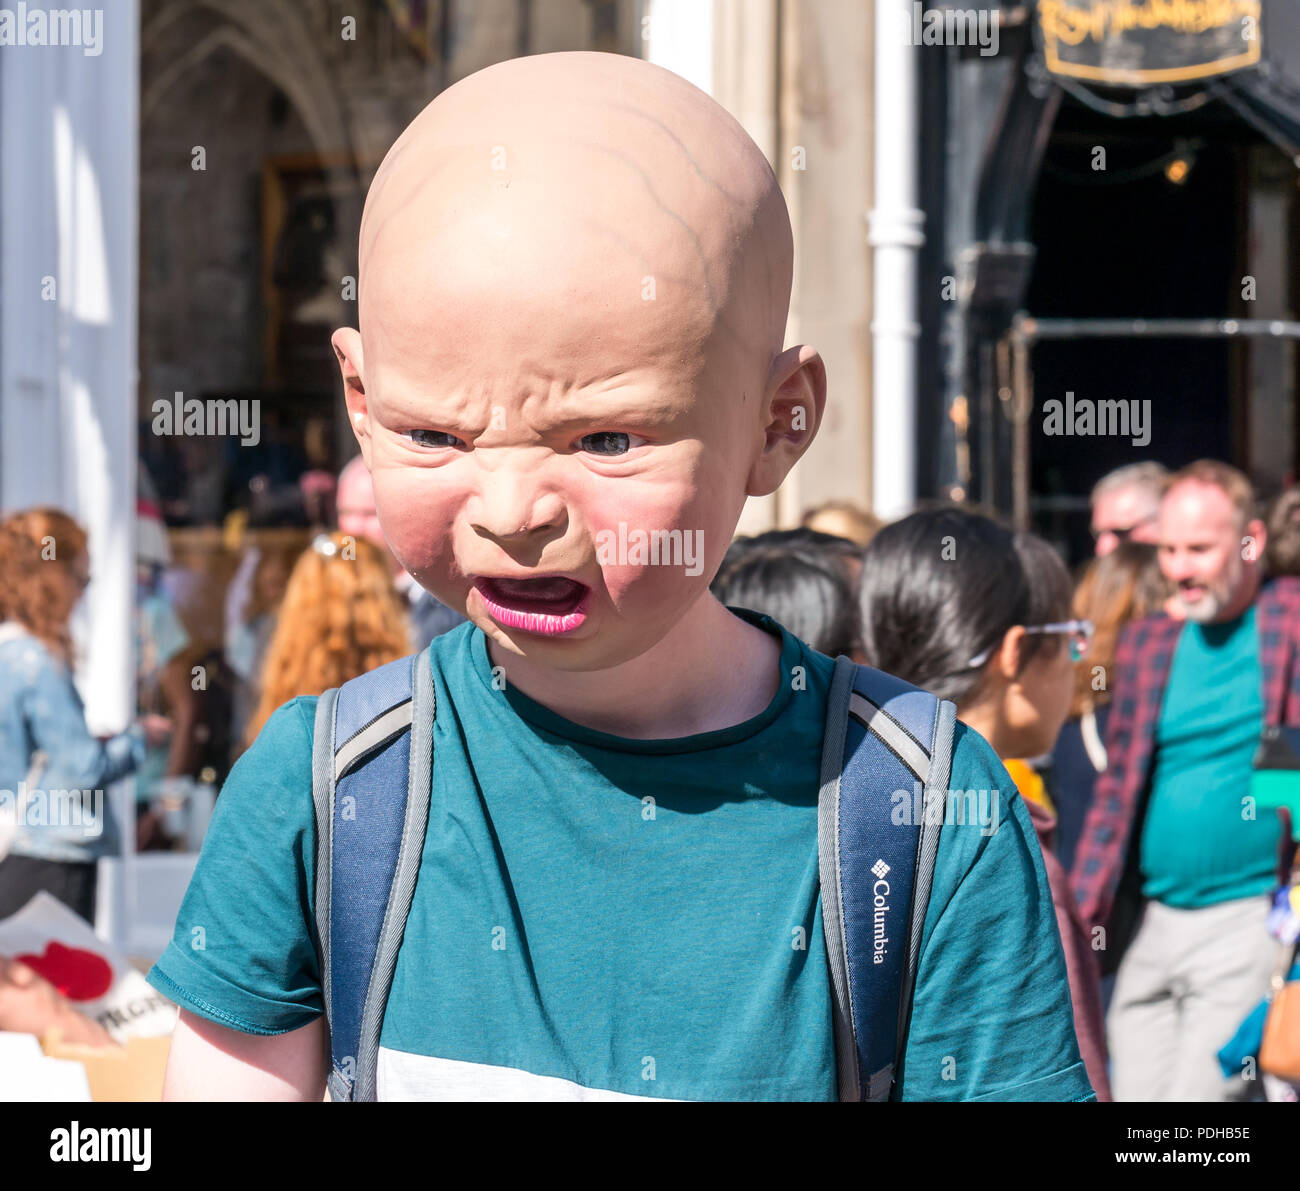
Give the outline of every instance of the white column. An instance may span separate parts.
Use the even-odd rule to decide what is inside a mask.
[[[923,243],[923,213],[917,208],[918,170],[917,50],[903,35],[911,20],[912,0],[876,0],[874,134],[874,206],[868,217],[868,240],[873,252],[872,403],[873,512],[888,519],[908,512],[916,498],[915,427],[916,411],[916,342],[920,330],[916,315],[917,251]]]
[[[139,0],[118,0],[90,12],[98,22],[98,45],[6,46],[0,53],[0,506],[6,512],[38,504],[56,505],[78,520],[89,533],[93,580],[82,606],[79,681],[92,730],[107,732],[124,729],[134,713],[134,516],[136,471],[138,135]],[[130,787],[118,786],[120,808]],[[82,30],[83,42],[90,42],[93,26]],[[119,817],[129,835],[132,819]]]
[[[84,602],[83,691],[91,724],[104,730],[123,729],[134,711],[133,654],[134,515],[136,452],[138,136],[138,0],[117,0],[102,10],[98,55],[80,46],[7,46],[0,54],[0,503],[6,511],[40,503],[58,505],[83,524],[90,535],[93,581]]]
[[[714,0],[646,0],[643,21],[643,35],[646,40],[644,59],[673,71],[712,96],[714,80]]]

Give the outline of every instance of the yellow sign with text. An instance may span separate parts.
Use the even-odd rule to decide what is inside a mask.
[[[1258,63],[1261,50],[1261,0],[1038,0],[1038,31],[1050,72],[1118,86],[1135,86],[1188,81],[1220,75]]]

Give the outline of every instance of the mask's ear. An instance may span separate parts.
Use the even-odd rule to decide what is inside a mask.
[[[367,465],[369,466],[370,433],[367,399],[363,378],[363,362],[361,337],[358,330],[349,326],[337,329],[331,338],[331,344],[338,361],[345,391],[344,395],[351,426]]]
[[[773,363],[763,405],[764,429],[764,445],[748,476],[747,496],[763,496],[774,492],[811,443],[824,415],[827,383],[824,363],[815,349],[804,344],[783,351]]]

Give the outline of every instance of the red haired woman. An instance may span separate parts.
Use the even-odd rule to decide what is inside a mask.
[[[295,562],[262,667],[259,703],[247,727],[246,744],[251,744],[274,710],[298,695],[317,695],[327,689],[411,652],[406,616],[391,579],[387,560],[377,547],[363,539],[337,533],[319,535]]]

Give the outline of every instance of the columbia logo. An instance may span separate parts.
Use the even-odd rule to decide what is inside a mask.
[[[883,878],[890,870],[890,866],[882,860],[877,860],[870,871],[879,879]]]

